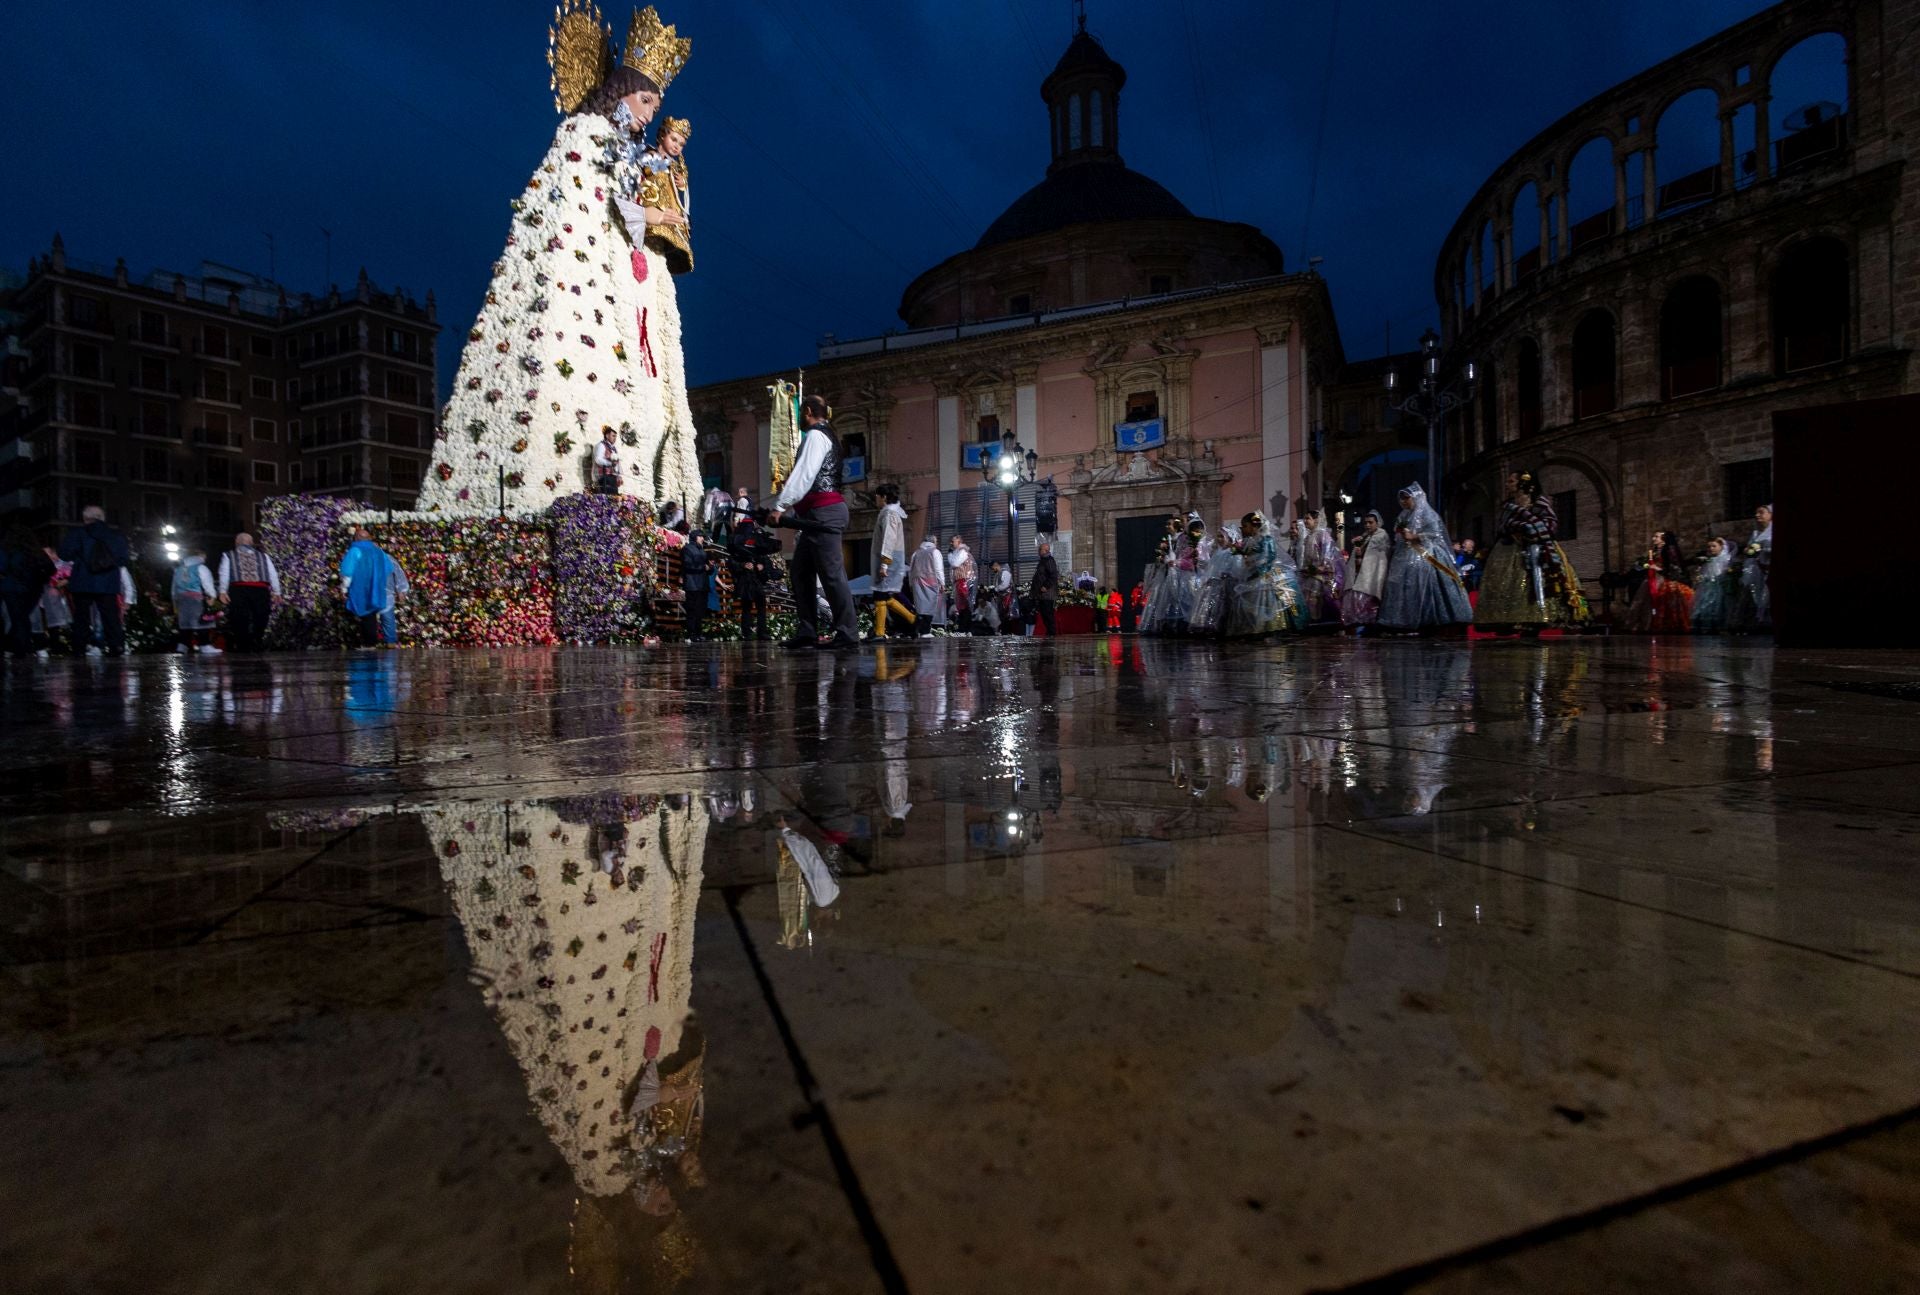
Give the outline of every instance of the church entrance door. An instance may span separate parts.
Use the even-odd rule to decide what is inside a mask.
[[[1137,613],[1132,602],[1132,589],[1143,580],[1145,569],[1156,557],[1159,539],[1165,532],[1165,515],[1116,518],[1116,554],[1119,584],[1123,602],[1123,625],[1129,630],[1137,628],[1135,621]]]

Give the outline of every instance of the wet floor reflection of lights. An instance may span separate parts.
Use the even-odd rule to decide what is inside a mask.
[[[1328,1289],[1358,1283],[1632,1289],[1666,1266],[1702,1289],[1803,1288],[1823,1267],[1859,1289],[1894,1288],[1917,1270],[1920,1069],[1906,1027],[1920,1009],[1920,899],[1907,881],[1920,835],[1920,731],[1897,699],[1827,687],[1833,672],[1897,683],[1920,678],[1920,658],[1780,653],[1762,644],[1590,639],[1548,644],[934,640],[867,655],[794,657],[749,647],[145,660],[0,675],[9,720],[0,839],[0,1204],[7,1289],[352,1290]]]

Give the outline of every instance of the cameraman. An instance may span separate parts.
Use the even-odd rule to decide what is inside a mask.
[[[801,416],[806,429],[795,464],[769,515],[769,523],[776,524],[791,511],[799,527],[790,573],[796,618],[796,634],[785,646],[795,649],[819,648],[815,592],[816,582],[822,586],[833,617],[832,648],[858,650],[859,640],[853,600],[845,570],[841,539],[849,520],[849,510],[839,489],[841,468],[838,443],[829,426],[831,410],[824,398],[813,394],[802,401]]]
[[[741,640],[767,641],[770,637],[767,625],[765,582],[769,575],[771,558],[780,551],[779,539],[756,524],[748,511],[737,510],[727,548],[739,607]]]

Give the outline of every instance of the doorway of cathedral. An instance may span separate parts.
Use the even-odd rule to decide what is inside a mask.
[[[1133,605],[1132,593],[1135,586],[1143,581],[1146,568],[1156,557],[1159,540],[1165,532],[1165,514],[1158,513],[1149,516],[1117,518],[1115,550],[1118,586],[1123,599],[1123,627],[1128,630],[1136,629],[1137,612]]]

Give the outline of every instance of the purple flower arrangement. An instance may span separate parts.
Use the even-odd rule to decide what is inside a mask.
[[[648,504],[632,497],[579,494],[558,498],[549,510],[554,573],[554,613],[556,636],[563,642],[638,642],[644,637],[648,626],[645,600],[654,585],[652,513]]]

